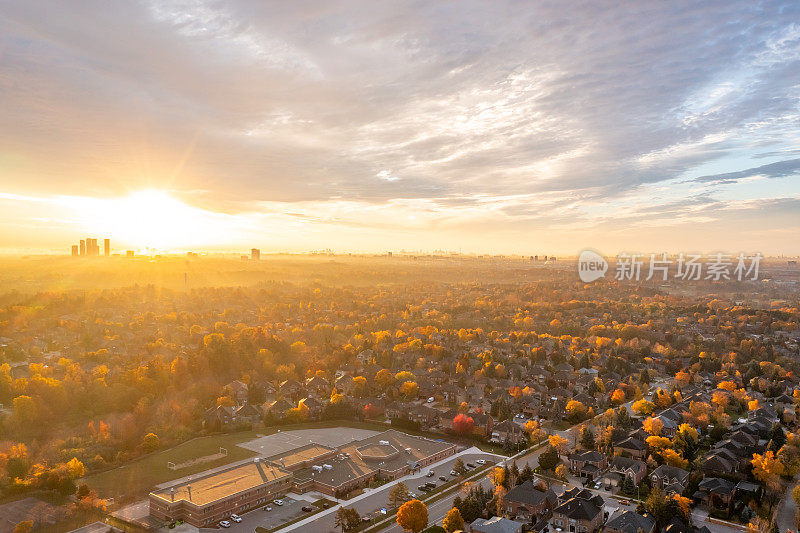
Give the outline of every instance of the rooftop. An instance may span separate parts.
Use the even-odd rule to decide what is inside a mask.
[[[198,478],[185,481],[175,485],[152,492],[151,494],[167,502],[171,502],[174,494],[174,501],[183,500],[201,506],[278,479],[292,475],[277,467],[260,462],[248,462]]]

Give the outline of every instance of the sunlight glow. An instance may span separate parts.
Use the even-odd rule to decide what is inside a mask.
[[[85,222],[88,228],[102,228],[105,233],[113,235],[115,240],[142,248],[152,248],[163,250],[203,243],[213,242],[224,237],[227,216],[190,206],[166,192],[159,190],[143,190],[130,193],[127,197],[107,199],[96,199],[85,214]]]

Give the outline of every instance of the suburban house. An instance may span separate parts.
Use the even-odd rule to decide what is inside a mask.
[[[685,488],[689,476],[689,472],[683,469],[665,464],[658,467],[651,473],[650,477],[652,486],[660,489],[666,492],[673,492],[677,494],[681,494]]]
[[[468,530],[471,533],[522,533],[524,525],[522,522],[519,522],[500,517],[493,517],[489,519],[478,518],[469,525]]]
[[[656,522],[652,517],[646,514],[644,515],[631,511],[626,510],[619,513],[616,513],[609,518],[604,528],[604,533],[654,533]]]
[[[638,439],[632,437],[624,440],[614,445],[613,449],[615,455],[643,460],[645,460],[647,453],[647,446],[645,443]]]
[[[582,477],[595,477],[600,472],[606,469],[607,465],[606,456],[594,450],[575,453],[569,456],[570,469],[573,473]]]
[[[511,489],[505,496],[502,501],[506,511],[513,518],[531,521],[536,517],[538,517],[553,509],[558,504],[558,499],[555,493],[549,488],[544,491],[538,489],[533,481],[529,480]]]
[[[735,490],[735,486],[732,482],[719,478],[705,478],[699,483],[698,490],[693,496],[695,503],[702,503],[709,507],[722,508],[727,508],[730,504]]]
[[[646,477],[647,467],[646,463],[640,460],[621,456],[618,456],[613,458],[609,467],[609,471],[604,478],[604,482],[608,485],[613,486],[621,486],[626,478],[630,480],[634,486],[638,486]]]
[[[554,509],[550,522],[553,529],[574,533],[595,533],[602,525],[604,517],[602,507],[597,505],[594,501],[578,497],[574,497],[566,501]]]

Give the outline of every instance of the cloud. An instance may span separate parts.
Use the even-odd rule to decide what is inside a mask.
[[[735,183],[741,180],[754,177],[761,177],[770,179],[788,177],[797,175],[800,171],[800,159],[791,159],[777,162],[757,167],[733,172],[711,175],[707,175],[694,178],[695,183],[696,182],[726,184]]]
[[[397,1],[389,4],[351,1],[273,3],[252,1],[156,0],[120,5],[94,0],[67,5],[37,0],[9,0],[0,7],[0,178],[4,192],[19,194],[119,196],[144,187],[168,188],[207,210],[245,214],[273,201],[285,212],[304,214],[291,205],[335,206],[342,200],[387,209],[410,205],[435,205],[436,216],[414,215],[432,225],[467,224],[459,209],[476,205],[492,216],[483,226],[507,229],[514,222],[538,228],[571,220],[600,223],[592,211],[604,203],[635,202],[624,210],[647,209],[653,200],[642,192],[663,184],[667,189],[656,202],[667,210],[694,209],[698,192],[680,184],[695,175],[694,184],[736,187],[755,171],[770,177],[790,176],[795,160],[756,165],[753,160],[792,156],[798,132],[800,49],[800,4],[788,1],[642,2],[621,6],[614,3]],[[800,192],[789,185],[772,196],[789,197]]]

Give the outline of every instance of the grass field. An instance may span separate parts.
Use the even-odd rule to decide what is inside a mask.
[[[155,485],[174,479],[190,475],[254,456],[253,452],[237,446],[237,444],[256,438],[260,434],[265,434],[264,430],[255,430],[229,434],[215,435],[195,439],[181,444],[173,448],[152,454],[118,468],[90,475],[82,479],[102,497],[119,499],[123,496],[140,497],[147,494]],[[168,462],[179,464],[200,457],[217,453],[220,447],[228,449],[228,455],[217,460],[195,465],[177,470],[172,470],[167,467]]]
[[[204,471],[254,456],[254,452],[236,445],[256,438],[260,435],[269,435],[278,431],[339,427],[343,426],[377,430],[387,429],[379,424],[344,421],[326,421],[300,424],[275,426],[234,433],[207,436],[188,441],[170,449],[154,453],[115,469],[91,474],[81,480],[89,485],[103,498],[115,498],[116,502],[131,501],[144,497],[156,485]],[[220,447],[227,448],[228,455],[217,460],[194,465],[178,470],[172,470],[167,467],[168,462],[178,464],[219,452]]]

